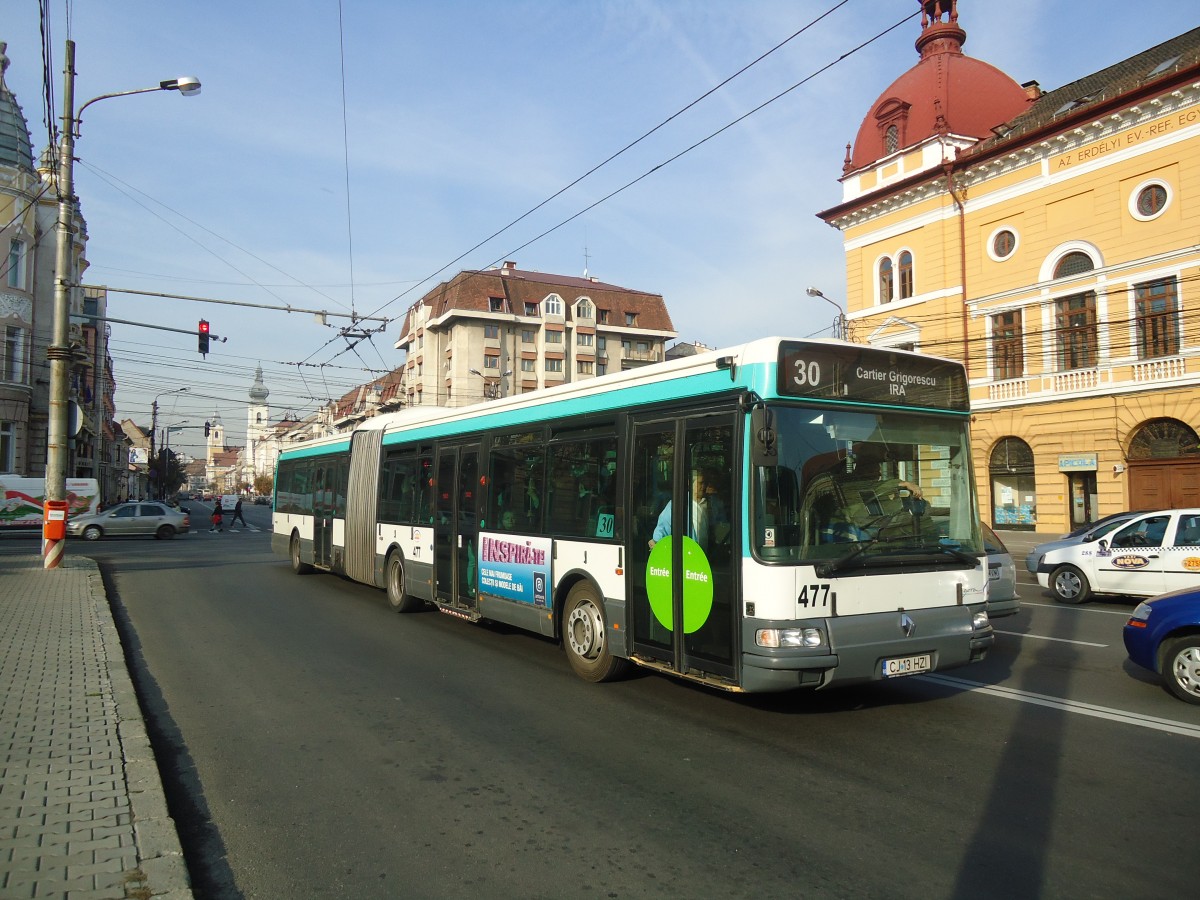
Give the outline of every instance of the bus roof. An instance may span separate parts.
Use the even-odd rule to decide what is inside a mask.
[[[642,404],[750,389],[763,398],[780,398],[776,373],[781,357],[781,348],[803,346],[825,349],[832,354],[889,355],[961,368],[958,362],[889,348],[872,348],[835,339],[802,339],[771,337],[728,348],[715,350],[522,394],[456,407],[434,406],[411,407],[369,418],[357,426],[356,431],[380,430],[414,432],[417,439],[438,437],[458,430],[469,420],[475,428],[517,427],[550,419],[545,407],[553,405],[553,417],[589,414],[631,408]],[[310,441],[283,451],[282,456],[306,455],[349,447],[350,434],[342,433]],[[909,408],[931,409],[928,404],[917,404]]]

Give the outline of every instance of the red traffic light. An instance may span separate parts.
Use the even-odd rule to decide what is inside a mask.
[[[200,319],[198,329],[201,334],[208,334],[210,330],[209,322],[206,320]]]
[[[209,322],[201,318],[198,325],[198,352],[205,356],[209,352],[210,332]]]

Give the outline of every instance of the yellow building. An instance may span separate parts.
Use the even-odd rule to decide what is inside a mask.
[[[957,0],[932,0],[924,4],[916,65],[885,90],[867,113],[844,164],[842,204],[819,215],[844,233],[851,339],[871,344],[909,348],[966,361],[972,394],[975,462],[984,518],[1000,527],[1058,532],[1118,510],[1200,504],[1200,300],[1200,28],[1055,90],[1043,92],[1034,81],[1021,86],[994,67],[964,55]]]

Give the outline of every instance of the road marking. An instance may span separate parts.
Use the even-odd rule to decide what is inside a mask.
[[[1106,644],[1051,637],[1039,635],[997,630],[993,629],[998,634],[1002,634],[1026,638],[1046,640],[1102,648],[1110,646]]]
[[[1132,608],[1126,611],[1102,609],[1081,605],[1077,606],[1073,605],[1053,603],[1038,603],[1021,600],[1021,604],[1022,608],[1027,606],[1081,612],[1089,612],[1102,614],[1117,615],[1127,618],[1132,614]]]
[[[1200,739],[1200,726],[1086,703],[1058,698],[1001,686],[991,685],[939,674],[925,674],[911,677],[969,691],[973,691],[1068,712]]]

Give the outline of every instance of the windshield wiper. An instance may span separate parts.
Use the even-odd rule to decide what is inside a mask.
[[[855,547],[849,552],[838,558],[819,565],[815,567],[815,574],[820,578],[827,578],[844,568],[850,562],[859,556],[869,547],[879,542],[879,538],[875,537],[865,541],[857,542]]]
[[[980,557],[969,554],[955,547],[942,544],[939,544],[936,549],[940,552],[947,554],[972,565],[972,567],[976,566],[980,564]]]
[[[909,540],[908,536],[884,540],[877,537],[857,543],[854,549],[840,557],[815,567],[815,574],[821,578],[827,578],[846,567],[846,565],[861,555],[870,547],[877,544],[887,544],[902,545]],[[981,564],[978,556],[973,556],[953,546],[942,544],[935,545],[911,544],[905,546],[898,546],[897,549],[916,551],[932,551],[945,554],[975,567]]]

